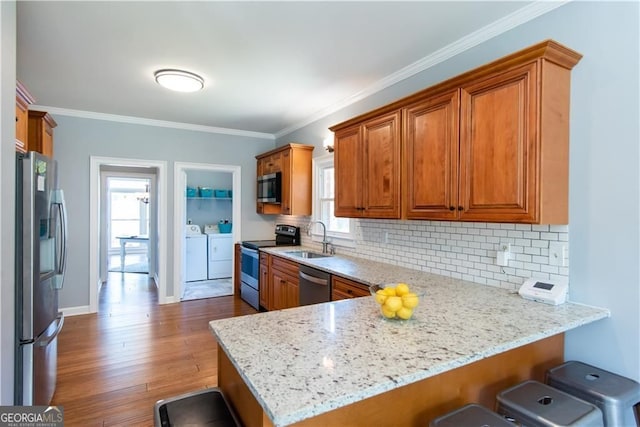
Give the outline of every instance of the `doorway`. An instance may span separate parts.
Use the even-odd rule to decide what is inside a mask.
[[[175,162],[174,167],[174,238],[175,254],[181,254],[179,264],[174,267],[174,301],[178,301],[233,294],[233,244],[239,240],[241,235],[240,225],[241,221],[241,195],[240,166]],[[207,248],[205,256],[195,249],[204,250],[200,240],[206,241]],[[213,248],[220,257],[213,257],[209,247]],[[217,188],[206,184],[210,183],[220,183]],[[193,227],[189,227],[189,236],[186,229],[189,221]]]
[[[149,179],[149,191],[140,192],[136,197],[148,198],[148,243],[142,240],[135,242],[148,244],[147,254],[148,277],[154,280],[158,293],[158,302],[162,304],[167,302],[166,293],[167,226],[166,161],[94,157],[90,158],[90,228],[89,232],[90,248],[90,264],[89,311],[93,313],[98,311],[98,297],[100,288],[107,279],[109,246],[113,245],[107,231],[110,224],[107,213],[108,202],[107,200],[108,190],[106,177]],[[125,265],[129,252],[130,240],[126,242]],[[135,250],[141,253],[145,249],[138,248]]]
[[[152,221],[152,208],[156,205],[152,190],[155,186],[155,174],[115,172],[104,171],[100,174],[106,182],[106,191],[101,199],[101,204],[105,205],[105,218],[101,239],[105,240],[106,248],[104,252],[107,256],[106,267],[108,272],[147,274],[153,277],[150,262],[152,258],[150,251],[149,236],[155,233],[155,221]]]

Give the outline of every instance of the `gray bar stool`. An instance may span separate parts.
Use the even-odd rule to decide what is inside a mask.
[[[599,408],[592,404],[579,399],[564,392],[537,381],[529,380],[501,392],[497,396],[497,412],[511,420],[528,427],[559,427],[563,426],[570,427],[603,427],[602,413]]]
[[[431,421],[430,427],[492,427],[514,427],[514,425],[497,414],[478,404],[471,403]]]
[[[209,388],[187,393],[166,399],[158,400],[154,406],[154,427],[184,427],[188,426],[239,427],[241,426],[233,411],[228,405],[222,393],[219,388]]]
[[[595,405],[602,411],[605,427],[611,427],[640,425],[640,384],[633,380],[578,361],[570,361],[549,370],[546,376],[546,383],[554,387]]]

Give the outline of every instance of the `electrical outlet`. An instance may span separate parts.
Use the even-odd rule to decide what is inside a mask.
[[[549,265],[557,266],[566,267],[568,263],[567,256],[567,246],[565,242],[550,242],[549,247]]]
[[[511,257],[511,253],[510,252],[511,248],[510,243],[501,243],[498,250],[496,252],[496,264],[500,266],[508,266],[508,262]]]

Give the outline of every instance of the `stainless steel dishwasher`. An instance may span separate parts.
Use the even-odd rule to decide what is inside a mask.
[[[319,303],[331,301],[331,274],[305,265],[299,265],[299,305],[309,305]]]

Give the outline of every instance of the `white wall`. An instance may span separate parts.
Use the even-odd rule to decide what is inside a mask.
[[[328,133],[328,127],[550,37],[582,53],[584,57],[572,72],[570,174],[570,299],[588,304],[609,307],[612,317],[566,333],[566,358],[581,360],[640,381],[640,265],[639,122],[640,71],[639,66],[639,2],[570,2],[562,7],[509,31],[312,124],[278,139],[277,146],[296,140],[317,145],[316,156],[324,153],[320,145]],[[411,250],[409,242],[404,249]]]
[[[255,214],[255,203],[256,155],[274,148],[274,140],[190,131],[66,116],[55,115],[57,126],[54,133],[54,157],[58,161],[60,186],[65,189],[70,228],[69,235],[69,255],[65,285],[60,295],[60,308],[71,308],[88,306],[89,302],[89,176],[90,156],[111,157],[167,161],[168,183],[173,182],[173,161],[235,165],[242,167],[242,239],[271,238],[273,231],[273,218]],[[174,200],[173,187],[168,185],[168,223],[173,224],[173,206]],[[173,263],[167,266],[167,296],[173,296]],[[168,259],[180,259],[180,254],[173,254],[173,234],[167,235]],[[182,193],[177,197],[184,198]]]
[[[0,1],[0,70],[0,240],[2,244],[0,248],[0,349],[0,405],[13,405],[14,357],[14,296],[15,272],[14,268],[15,192],[15,102],[16,60],[16,6],[14,1]]]

